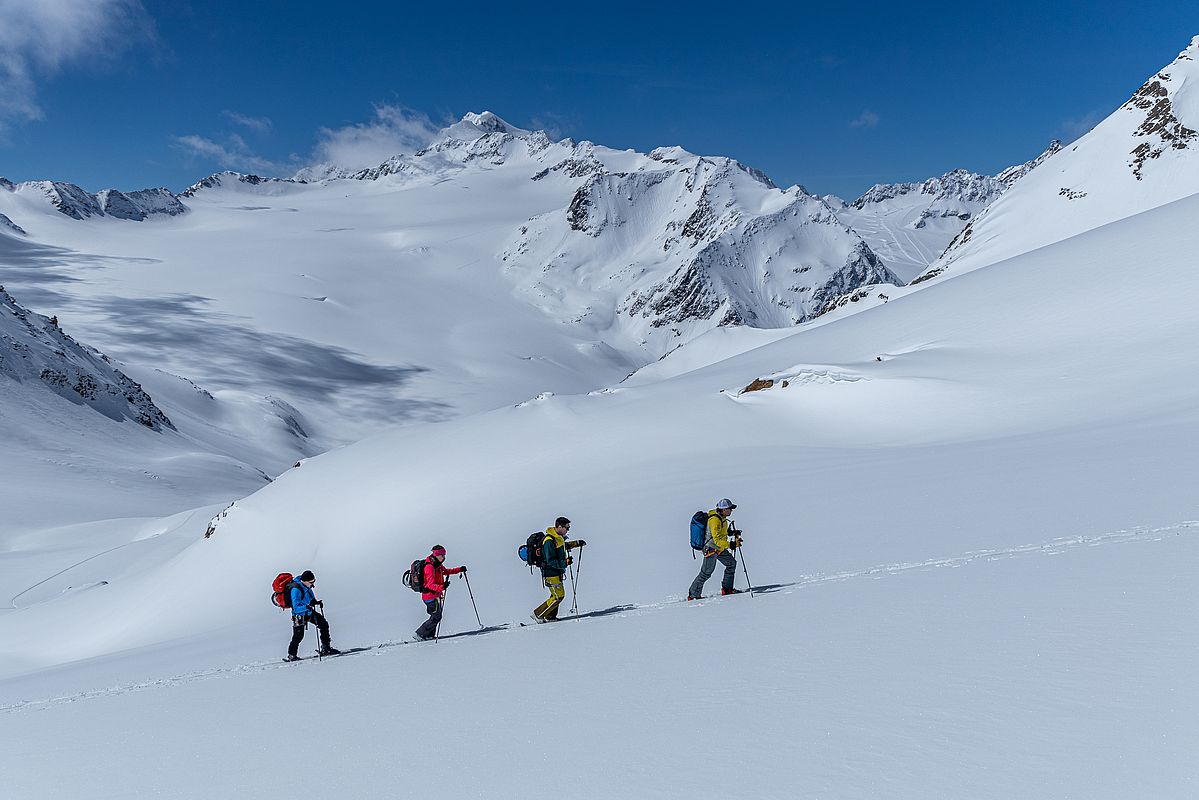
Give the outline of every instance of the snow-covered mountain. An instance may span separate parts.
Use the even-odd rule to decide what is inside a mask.
[[[524,224],[503,255],[507,270],[533,300],[562,318],[622,333],[644,343],[659,335],[658,353],[717,325],[744,324],[760,327],[787,327],[817,316],[833,299],[860,285],[895,279],[861,238],[841,225],[825,203],[797,186],[781,192],[764,175],[725,158],[702,158],[676,148],[654,150],[632,170],[613,172],[606,168],[591,145],[583,143],[534,177],[539,180],[582,180],[566,209],[555,209]]]
[[[961,232],[940,258],[916,279],[922,282],[946,274],[955,275],[1029,251],[1199,192],[1199,35],[1176,59],[1147,80],[1123,105],[1086,134],[1025,177]]]
[[[163,215],[172,216],[184,213],[187,209],[178,197],[165,188],[147,189],[126,193],[113,189],[106,189],[93,195],[75,184],[53,181],[31,181],[16,183],[0,178],[0,190],[9,192],[34,202],[46,202],[57,211],[76,220],[107,216],[125,220],[142,221],[153,215]]]
[[[1060,149],[1061,143],[1055,139],[1044,152],[1030,161],[1007,168],[995,176],[980,175],[960,168],[919,183],[877,184],[849,205],[834,206],[838,218],[866,240],[886,265],[906,283],[922,272],[943,253],[948,244],[976,217],[1015,183]]]
[[[327,168],[288,180],[225,172],[201,180],[173,200],[188,214],[157,214],[144,225],[107,224],[120,198],[71,192],[57,184],[23,184],[0,194],[0,209],[37,244],[59,248],[52,270],[0,270],[0,278],[127,364],[153,364],[211,387],[282,397],[321,423],[316,435],[344,441],[393,423],[446,417],[513,403],[545,391],[585,391],[605,386],[718,325],[790,326],[819,314],[835,298],[863,284],[896,280],[861,238],[841,225],[825,203],[797,187],[780,191],[760,172],[726,158],[703,158],[672,147],[641,155],[517,128],[490,113],[468,114],[421,150],[348,175]],[[102,272],[74,269],[74,262],[104,264]],[[72,202],[48,203],[47,185]],[[125,196],[149,207],[146,195]]]

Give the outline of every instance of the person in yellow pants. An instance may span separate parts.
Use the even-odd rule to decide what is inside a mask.
[[[533,611],[533,618],[539,623],[556,620],[558,609],[565,596],[565,589],[563,579],[568,567],[573,561],[573,557],[569,555],[569,550],[586,545],[584,540],[567,541],[566,537],[571,527],[571,521],[565,517],[558,517],[553,527],[547,528],[542,543],[542,565],[541,569],[544,586],[550,591],[549,597]]]

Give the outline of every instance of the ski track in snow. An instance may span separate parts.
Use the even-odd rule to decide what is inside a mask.
[[[1047,556],[1059,555],[1078,548],[1137,542],[1160,541],[1172,535],[1182,535],[1199,529],[1199,521],[1184,521],[1172,525],[1153,528],[1133,528],[1095,535],[1083,535],[1002,549],[973,551],[960,556],[880,565],[865,569],[825,574],[804,575],[792,582],[755,587],[754,596],[780,592],[788,594],[805,587],[862,578],[876,578],[919,570],[963,567],[979,562],[989,562],[1036,555]],[[156,688],[166,688],[199,681],[278,669],[297,669],[296,665],[277,660],[201,670],[169,677],[91,690],[69,695],[20,702],[0,706],[0,714],[42,709],[54,706]],[[629,609],[602,614],[613,618],[645,615],[677,607],[687,601],[674,597],[664,602],[633,606]],[[338,658],[384,655],[393,648],[413,644],[435,645],[436,640],[427,642],[407,641],[378,643],[357,652],[348,653]],[[471,634],[519,631],[524,627],[538,628],[542,626],[518,626],[513,623],[502,623],[487,631],[467,631],[441,638],[470,638]],[[692,607],[726,599],[719,595],[686,604]],[[304,663],[319,660],[312,657],[304,659]],[[569,623],[571,618],[563,617],[561,623]]]

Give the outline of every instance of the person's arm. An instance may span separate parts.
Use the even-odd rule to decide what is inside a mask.
[[[294,615],[302,615],[309,609],[304,602],[304,592],[299,586],[293,585],[290,590],[291,594],[291,602],[292,610]]]
[[[424,583],[426,591],[435,595],[440,595],[444,588],[444,584],[438,580],[438,575],[435,566],[430,562],[426,562],[424,566]]]

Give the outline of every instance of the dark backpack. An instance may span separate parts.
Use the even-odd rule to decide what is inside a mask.
[[[422,593],[426,592],[425,581],[424,568],[428,561],[427,557],[413,562],[408,570],[403,574],[402,581],[403,583],[417,593]]]
[[[544,566],[543,542],[546,534],[539,532],[535,532],[529,536],[525,544],[518,548],[518,555],[526,564],[532,568],[538,568]]]
[[[691,519],[690,526],[690,544],[692,549],[701,551],[704,550],[707,537],[707,527],[710,513],[702,510],[695,512]]]
[[[291,609],[291,601],[290,590],[295,584],[294,576],[290,573],[282,572],[272,581],[272,595],[271,597],[273,605],[283,609]]]

